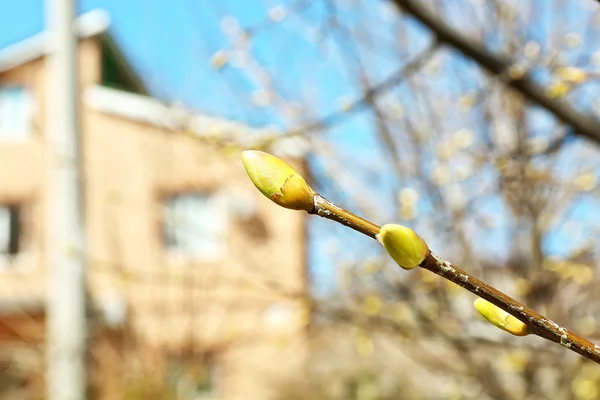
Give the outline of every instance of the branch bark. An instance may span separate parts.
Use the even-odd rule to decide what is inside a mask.
[[[504,75],[513,64],[508,58],[488,52],[484,46],[473,41],[444,22],[419,1],[411,0],[390,0],[400,8],[419,21],[433,32],[436,36],[438,41],[455,49],[487,70],[495,75]],[[506,84],[520,93],[532,102],[545,109],[557,117],[562,122],[572,127],[576,133],[596,143],[600,143],[600,122],[595,118],[579,111],[565,101],[549,98],[542,87],[535,83],[529,75],[525,74],[520,78],[507,80]]]

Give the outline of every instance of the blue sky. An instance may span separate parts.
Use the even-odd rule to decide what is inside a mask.
[[[265,20],[267,11],[258,1],[207,1],[185,0],[174,2],[166,0],[145,1],[141,0],[85,0],[79,2],[80,12],[100,8],[109,12],[112,20],[111,32],[135,68],[149,84],[154,94],[168,100],[180,100],[193,107],[201,108],[207,112],[242,119],[247,117],[240,107],[230,107],[239,100],[223,88],[223,78],[209,64],[210,56],[221,48],[227,47],[228,42],[220,27],[222,19],[228,15],[235,15],[242,27],[256,26]],[[21,0],[3,3],[0,15],[0,48],[41,31],[44,23],[44,0]],[[252,116],[257,124],[269,123],[274,119],[253,110]],[[275,44],[272,36],[267,44],[259,37],[254,46],[285,46],[285,42]],[[236,91],[249,92],[254,88],[246,82],[237,82]],[[294,68],[282,57],[277,60],[270,60],[274,68],[281,66]],[[295,52],[312,51],[309,47],[302,48],[296,42]]]

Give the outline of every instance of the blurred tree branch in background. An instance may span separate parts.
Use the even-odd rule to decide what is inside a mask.
[[[480,45],[459,33],[433,14],[422,2],[411,0],[391,0],[401,9],[418,20],[430,29],[436,36],[439,41],[454,48],[492,73],[500,77],[508,85],[516,90],[534,103],[553,113],[563,122],[573,127],[575,132],[595,142],[600,144],[600,124],[596,118],[583,114],[565,102],[555,99],[529,77],[527,71],[515,63],[502,56],[494,55],[486,50],[484,46]]]

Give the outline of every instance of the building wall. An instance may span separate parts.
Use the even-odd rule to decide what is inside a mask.
[[[223,399],[269,399],[274,387],[302,371],[305,354],[304,331],[306,319],[302,299],[306,290],[304,214],[277,207],[261,196],[246,176],[237,151],[231,151],[192,136],[102,113],[82,103],[81,113],[85,220],[88,250],[88,276],[90,296],[96,307],[118,307],[121,298],[127,306],[127,329],[135,344],[131,349],[185,357],[214,353],[218,363],[218,390]],[[51,184],[47,178],[48,164],[44,150],[45,126],[44,106],[45,88],[44,59],[38,59],[0,75],[0,83],[25,84],[33,92],[36,108],[33,134],[23,143],[0,144],[0,204],[18,202],[28,205],[26,231],[29,242],[25,252],[0,270],[0,301],[29,301],[33,298],[43,299],[45,292],[45,221]],[[190,192],[199,192],[211,197],[224,216],[223,248],[206,258],[165,250],[164,235],[165,198]],[[96,39],[86,39],[80,47],[82,90],[100,83],[100,48]]]

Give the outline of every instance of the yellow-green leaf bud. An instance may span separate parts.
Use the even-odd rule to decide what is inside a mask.
[[[407,227],[395,224],[387,224],[382,227],[380,232],[377,236],[377,240],[381,243],[389,254],[397,263],[402,268],[408,270],[412,269],[420,265],[425,259],[429,253],[428,247],[422,238],[417,235],[414,231]]]
[[[510,333],[516,336],[525,336],[531,333],[530,327],[515,317],[493,304],[482,298],[475,299],[474,305],[477,310],[484,318],[497,327]]]
[[[285,208],[297,210],[303,210],[310,211],[314,206],[313,202],[314,192],[299,173],[284,161],[279,158],[265,152],[248,150],[241,153],[242,161],[247,173],[254,184],[265,196],[277,204]]]

